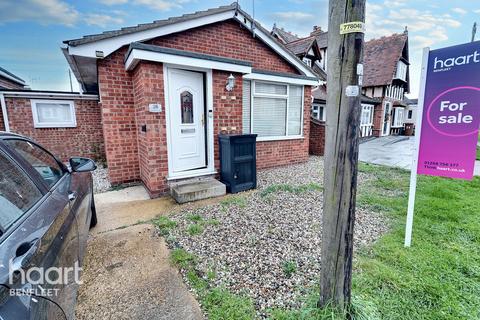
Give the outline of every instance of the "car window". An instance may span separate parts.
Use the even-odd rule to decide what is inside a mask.
[[[41,199],[42,195],[40,191],[33,182],[23,171],[23,170],[10,161],[4,153],[0,151],[0,230],[2,234],[18,219],[26,212],[37,202]]]
[[[29,141],[14,139],[10,140],[5,140],[8,144],[24,158],[37,171],[50,188],[58,182],[64,173],[62,168],[55,158],[47,152]]]

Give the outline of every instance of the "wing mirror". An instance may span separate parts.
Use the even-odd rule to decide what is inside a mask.
[[[92,160],[88,158],[76,157],[69,159],[70,166],[72,171],[75,172],[89,172],[93,171],[97,169],[96,163]]]

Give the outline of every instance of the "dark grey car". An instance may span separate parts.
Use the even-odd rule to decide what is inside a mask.
[[[96,169],[95,163],[90,159],[82,158],[70,158],[70,169],[46,150],[34,142],[22,136],[0,132],[0,320],[39,319],[73,319],[74,309],[79,282],[79,272],[85,251],[89,228],[96,224],[96,218],[91,171]]]

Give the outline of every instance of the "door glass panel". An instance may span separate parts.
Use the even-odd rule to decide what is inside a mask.
[[[181,108],[181,120],[182,124],[190,124],[194,123],[193,118],[193,96],[190,92],[186,91],[185,91],[180,94]]]
[[[8,159],[4,154],[0,152],[0,206],[1,210],[0,219],[0,233],[4,232],[19,218],[26,212],[42,197],[41,193],[31,180],[27,177],[23,171],[11,162]]]
[[[45,151],[32,143],[24,140],[6,140],[6,142],[26,160],[37,171],[49,187],[52,187],[63,175],[63,170],[55,158]]]

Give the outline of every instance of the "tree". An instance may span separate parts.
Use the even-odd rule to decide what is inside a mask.
[[[353,234],[355,215],[357,180],[358,149],[359,129],[361,109],[360,99],[362,86],[358,87],[358,94],[354,97],[355,90],[351,90],[348,97],[346,93],[347,86],[358,86],[357,63],[363,63],[363,55],[364,37],[363,32],[350,33],[340,36],[340,25],[349,22],[364,22],[365,14],[365,0],[329,0],[327,87],[326,153],[325,160],[322,252],[321,291],[319,305],[324,307],[328,304],[344,309],[350,304],[353,248]]]

